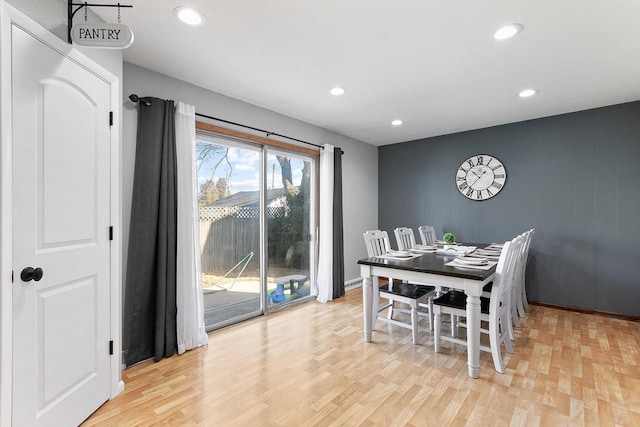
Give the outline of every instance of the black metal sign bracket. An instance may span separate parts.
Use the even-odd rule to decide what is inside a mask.
[[[120,3],[114,4],[94,4],[85,2],[83,3],[74,3],[73,0],[68,0],[68,43],[72,43],[71,33],[73,25],[73,18],[76,13],[82,8],[95,7],[107,7],[128,8],[132,8],[132,5],[121,5]],[[74,10],[74,6],[78,7]]]

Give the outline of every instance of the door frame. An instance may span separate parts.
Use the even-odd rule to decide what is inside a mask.
[[[12,271],[12,171],[11,50],[11,25],[19,26],[47,45],[78,64],[92,72],[110,85],[111,108],[114,117],[110,138],[111,151],[110,160],[110,216],[114,234],[110,247],[110,293],[109,310],[110,338],[113,342],[113,352],[109,370],[110,398],[116,397],[124,388],[124,383],[121,378],[121,350],[122,346],[121,315],[122,300],[121,259],[122,238],[121,221],[120,143],[121,97],[120,82],[118,78],[108,71],[16,9],[0,0],[0,106],[0,397],[0,426],[11,425],[12,401],[12,350],[13,328]]]

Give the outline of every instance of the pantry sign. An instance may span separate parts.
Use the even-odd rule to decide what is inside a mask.
[[[134,37],[130,28],[123,24],[105,23],[86,23],[73,26],[71,33],[71,40],[78,46],[98,48],[125,49],[132,45]]]

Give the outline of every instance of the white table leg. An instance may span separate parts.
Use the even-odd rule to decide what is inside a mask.
[[[434,350],[437,354],[440,350],[440,343],[441,323],[441,314],[439,310],[434,314]]]
[[[480,313],[480,300],[479,296],[467,294],[466,302],[467,324],[468,367],[469,376],[473,378],[479,378],[479,364],[480,342]]]
[[[379,292],[379,276],[373,276],[372,281],[373,286],[372,289],[372,306],[371,310],[372,320],[372,329],[376,328],[375,327],[379,312],[380,295]]]
[[[363,306],[364,328],[364,336],[365,342],[371,342],[372,338],[372,317],[373,295],[373,282],[371,276],[363,276]]]
[[[414,300],[414,302],[411,306],[411,311],[412,333],[412,341],[414,345],[417,344],[418,325],[417,304]]]

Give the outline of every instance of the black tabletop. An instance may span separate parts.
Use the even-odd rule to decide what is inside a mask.
[[[402,270],[430,273],[476,280],[485,280],[495,272],[495,266],[487,270],[447,266],[445,264],[455,259],[455,256],[444,255],[432,253],[425,253],[420,256],[407,260],[393,260],[376,257],[372,257],[359,260],[357,264],[366,265],[379,266]],[[465,243],[464,246],[476,246],[480,248],[487,246],[487,244]]]

